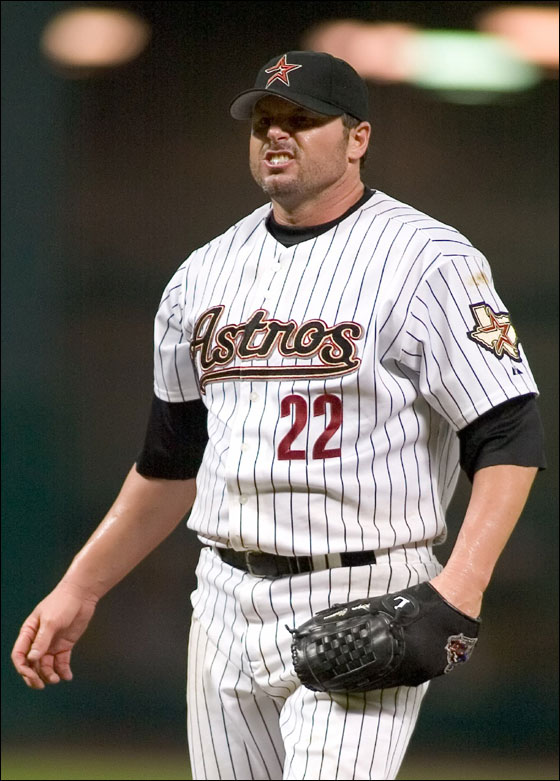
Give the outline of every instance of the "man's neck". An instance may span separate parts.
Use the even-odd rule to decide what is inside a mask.
[[[316,226],[336,219],[343,214],[361,198],[364,192],[364,186],[360,179],[348,186],[348,182],[338,183],[334,186],[323,191],[315,198],[310,198],[296,204],[281,203],[272,198],[274,219],[281,225],[296,227]]]

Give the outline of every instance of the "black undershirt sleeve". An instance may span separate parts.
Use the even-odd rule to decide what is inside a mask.
[[[460,446],[460,463],[468,478],[472,482],[475,472],[485,467],[502,464],[546,468],[546,460],[544,452],[544,435],[543,426],[534,394],[527,394],[507,401],[493,408],[478,418],[459,432]]]
[[[136,462],[136,469],[142,476],[169,479],[187,479],[196,477],[208,439],[207,426],[207,409],[200,399],[184,402],[165,402],[154,395],[143,448]]]

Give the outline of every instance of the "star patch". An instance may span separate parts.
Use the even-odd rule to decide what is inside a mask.
[[[285,53],[272,68],[265,69],[265,73],[269,73],[273,74],[268,80],[265,86],[267,88],[277,79],[286,85],[290,86],[289,78],[288,75],[290,71],[301,68],[303,66],[299,64],[291,64],[287,63]]]
[[[472,340],[501,359],[506,355],[516,361],[522,361],[518,347],[518,339],[508,312],[494,312],[488,304],[482,302],[469,306],[475,320],[476,326],[472,331],[468,331],[467,336]]]

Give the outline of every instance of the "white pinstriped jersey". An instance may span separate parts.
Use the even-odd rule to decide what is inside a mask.
[[[268,203],[192,254],[172,278],[162,298],[155,325],[155,394],[172,403],[202,398],[208,409],[209,441],[197,479],[197,498],[188,523],[204,542],[289,555],[310,555],[385,548],[427,540],[441,541],[445,535],[445,512],[459,477],[459,430],[502,401],[538,390],[505,308],[494,288],[488,261],[457,231],[377,190],[361,207],[322,235],[287,248],[276,241],[266,228]]]

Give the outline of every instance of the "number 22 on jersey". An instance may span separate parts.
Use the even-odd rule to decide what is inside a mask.
[[[334,395],[325,393],[315,398],[312,405],[312,413],[314,417],[326,414],[326,424],[324,429],[314,442],[312,449],[312,458],[318,460],[341,457],[341,448],[327,448],[327,444],[336,433],[342,424],[342,403],[339,397]],[[282,439],[278,447],[278,460],[305,460],[307,456],[305,449],[293,449],[292,446],[295,440],[309,424],[309,412],[307,399],[294,393],[282,398],[280,411],[282,417],[286,417],[293,412],[293,422],[289,431]]]

